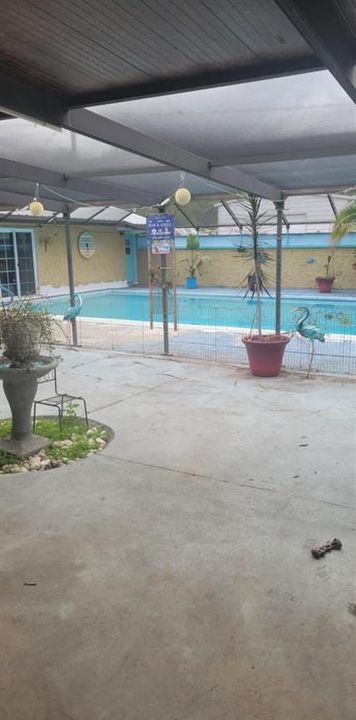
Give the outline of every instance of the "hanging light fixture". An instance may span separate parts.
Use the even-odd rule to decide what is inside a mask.
[[[39,199],[39,183],[36,183],[35,188],[35,195],[32,201],[29,205],[29,208],[32,215],[37,217],[42,216],[44,211],[44,207],[42,203]]]
[[[175,198],[176,203],[183,206],[188,204],[190,202],[191,198],[191,194],[189,190],[184,186],[185,180],[185,174],[183,171],[181,174],[181,185],[176,191],[174,196]]]

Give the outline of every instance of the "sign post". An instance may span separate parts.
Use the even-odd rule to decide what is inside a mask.
[[[155,255],[160,255],[161,261],[160,266],[161,270],[162,304],[163,335],[164,341],[164,355],[169,355],[169,337],[168,314],[168,296],[167,273],[167,255],[171,254],[174,237],[174,215],[165,212],[160,207],[160,213],[157,215],[151,215],[147,217],[146,227],[147,235],[147,239],[151,246],[151,252]]]

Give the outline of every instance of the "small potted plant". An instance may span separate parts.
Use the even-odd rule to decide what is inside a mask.
[[[256,293],[256,315],[257,333],[243,337],[242,341],[246,347],[251,373],[257,376],[266,377],[278,375],[282,364],[285,347],[291,339],[287,334],[262,333],[262,290],[267,292],[265,266],[270,260],[267,250],[261,246],[260,235],[262,227],[266,224],[268,214],[260,208],[262,199],[252,194],[243,194],[241,204],[247,215],[248,221],[244,225],[251,239],[250,247],[246,249],[245,253],[247,258],[252,260],[253,265],[252,270],[247,277],[248,281],[248,288],[251,292]]]
[[[33,359],[40,354],[41,345],[45,344],[51,347],[53,344],[53,335],[54,321],[52,316],[45,311],[35,307],[31,301],[24,299],[17,303],[5,305],[3,302],[0,311],[0,339],[4,349],[3,356],[10,360],[12,367],[28,367]]]
[[[12,417],[11,437],[0,440],[0,447],[13,454],[23,457],[30,455],[47,446],[49,442],[46,438],[33,435],[32,430],[31,412],[33,403],[37,390],[37,383],[39,378],[45,375],[58,364],[58,360],[52,357],[51,350],[53,339],[54,319],[48,313],[33,306],[32,301],[25,300],[6,306],[3,301],[0,311],[0,334],[3,347],[3,355],[0,359],[0,378],[3,382],[4,392],[10,406]],[[49,346],[49,355],[44,356],[40,355],[42,343]]]
[[[334,281],[335,281],[335,274],[330,272],[330,266],[333,260],[333,255],[328,255],[326,264],[324,265],[326,272],[324,276],[319,276],[315,279],[320,293],[331,293]]]
[[[210,257],[200,255],[200,253],[196,252],[199,248],[200,244],[198,235],[189,234],[186,239],[186,247],[188,251],[188,257],[183,261],[186,265],[189,274],[186,278],[186,287],[189,289],[194,289],[198,287],[197,277],[202,275],[204,263],[205,264],[211,261]]]

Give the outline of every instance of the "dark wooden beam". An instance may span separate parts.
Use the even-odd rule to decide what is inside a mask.
[[[355,73],[356,45],[347,25],[343,19],[334,0],[274,0],[300,33],[318,58],[333,75],[351,98],[356,103],[356,82]]]
[[[4,71],[0,73],[0,110],[8,115],[21,117],[41,123],[51,125],[57,127],[61,127],[65,111],[65,106],[63,100],[56,95],[41,88],[33,85],[27,81],[25,77],[20,79]]]
[[[84,92],[71,97],[67,102],[68,107],[77,108],[155,96],[165,95],[188,91],[228,85],[286,76],[324,69],[323,63],[313,55],[306,58],[295,58],[262,63],[258,65],[229,67],[211,70],[168,78],[164,77],[151,81],[123,86],[122,85],[94,92]]]

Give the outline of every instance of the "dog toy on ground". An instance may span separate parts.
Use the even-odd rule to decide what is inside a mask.
[[[342,548],[342,541],[335,537],[332,541],[327,541],[315,546],[311,549],[311,553],[314,558],[318,559],[322,557],[327,553],[334,549],[339,550]]]

